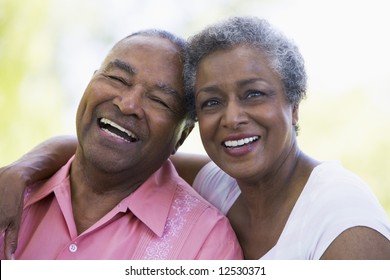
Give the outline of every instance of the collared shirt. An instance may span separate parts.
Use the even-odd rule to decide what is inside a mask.
[[[19,235],[18,245],[15,255],[15,259],[242,259],[242,253],[235,235],[226,217],[207,202],[179,177],[169,160],[143,184],[134,192],[124,199],[108,213],[87,230],[78,235],[72,212],[69,171],[73,158],[52,177],[40,186],[35,185],[27,190],[22,222]],[[0,247],[3,247],[3,236],[0,240]]]

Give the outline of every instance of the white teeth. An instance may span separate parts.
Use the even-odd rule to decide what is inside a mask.
[[[101,123],[110,125],[115,128],[125,133],[130,137],[136,139],[137,139],[136,135],[130,131],[124,128],[112,121],[105,118],[101,118],[100,121]]]
[[[249,143],[253,142],[259,139],[259,136],[254,136],[252,137],[245,138],[238,140],[233,140],[225,141],[224,144],[227,147],[232,148],[242,146]]]

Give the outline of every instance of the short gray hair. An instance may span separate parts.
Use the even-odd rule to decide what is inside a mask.
[[[218,50],[231,48],[238,45],[252,46],[259,49],[264,52],[269,59],[273,69],[280,77],[283,83],[286,97],[288,102],[294,106],[298,106],[301,101],[305,98],[306,94],[307,78],[303,58],[295,44],[283,34],[269,24],[266,20],[253,17],[233,17],[209,26],[204,29],[195,35],[189,38],[187,48],[184,69],[184,74],[186,91],[194,98],[197,66],[204,57]],[[194,105],[192,114],[196,114]]]
[[[120,40],[116,45],[120,44],[123,41],[132,37],[136,36],[140,36],[160,38],[169,40],[170,42],[178,47],[178,52],[180,56],[182,63],[184,63],[185,51],[186,51],[187,41],[181,37],[167,31],[159,29],[144,29],[131,34]],[[183,89],[185,96],[185,115],[186,121],[188,126],[192,126],[195,122],[195,118],[193,114],[194,103],[194,99],[191,92],[186,91],[184,87]]]

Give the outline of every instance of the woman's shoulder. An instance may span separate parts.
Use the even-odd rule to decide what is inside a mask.
[[[387,215],[384,209],[381,205],[371,189],[360,177],[345,168],[338,162],[333,161],[321,163],[313,170],[297,204],[294,214],[295,219],[293,224],[299,224],[305,228],[311,228],[311,231],[305,231],[307,245],[312,244],[314,254],[318,259],[333,240],[347,229],[358,226],[365,226],[376,230],[388,238],[390,237],[390,226]]]
[[[353,193],[356,198],[360,196],[365,197],[367,196],[371,199],[377,200],[371,188],[361,177],[342,166],[338,161],[327,161],[320,164],[314,168],[305,187],[309,191],[312,193],[332,200],[338,197],[349,196]]]
[[[314,168],[300,196],[293,209],[277,245],[266,257],[271,258],[277,256],[287,258],[319,259],[334,240],[342,233],[348,229],[359,226],[364,226],[376,230],[386,237],[390,239],[390,226],[387,215],[368,185],[356,175],[342,166],[341,164],[335,161],[331,161],[321,163]]]
[[[373,211],[384,212],[384,211],[373,191],[368,184],[357,175],[342,166],[339,162],[333,161],[328,161],[320,164],[314,168],[301,195],[301,202],[305,204],[305,207],[309,207],[314,210],[320,211],[324,215],[332,213],[336,215],[341,212],[362,213],[368,209]]]

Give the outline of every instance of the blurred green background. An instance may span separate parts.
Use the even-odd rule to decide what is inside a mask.
[[[386,1],[374,0],[369,1],[253,0],[186,1],[182,0],[153,1],[109,0],[78,1],[74,0],[0,0],[0,165],[9,164],[43,140],[58,134],[74,134],[74,117],[79,100],[90,77],[112,45],[118,40],[139,29],[154,27],[165,29],[186,37],[215,21],[233,15],[253,15],[265,18],[295,40],[305,57],[309,79],[308,98],[301,104],[300,113],[301,132],[298,139],[301,147],[308,154],[320,160],[337,160],[367,181],[390,216],[390,113],[389,106],[390,72],[388,68],[390,64],[390,39],[388,33],[390,19],[386,14]],[[183,151],[204,153],[196,129],[182,148]]]

